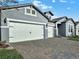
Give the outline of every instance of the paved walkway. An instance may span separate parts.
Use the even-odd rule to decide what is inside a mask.
[[[33,41],[18,43],[17,43],[11,45],[14,46],[17,50],[17,52],[18,50],[20,54],[21,53],[23,55],[24,59],[79,59],[79,42],[73,41],[68,40],[60,38],[52,38],[54,39],[43,40]]]

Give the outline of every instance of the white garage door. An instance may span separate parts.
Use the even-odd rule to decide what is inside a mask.
[[[54,28],[52,27],[48,27],[48,36],[49,38],[54,37]]]
[[[30,24],[18,23],[14,23],[10,22],[9,35],[9,42],[15,42],[26,41],[30,40],[43,39],[44,37],[43,38],[44,34],[44,30],[43,32],[44,28],[43,30],[43,25],[38,25]]]

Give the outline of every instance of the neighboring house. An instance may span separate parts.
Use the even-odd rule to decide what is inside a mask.
[[[50,20],[49,21],[53,20],[52,19],[52,15],[53,16],[55,15],[50,11],[45,12],[44,13]]]
[[[43,39],[47,39],[48,37],[48,25],[47,27],[48,23],[48,19],[49,20],[38,8],[31,4],[22,4],[24,5],[10,6],[4,7],[0,7],[0,37],[1,41],[5,41],[4,40],[11,42],[18,42],[32,40]],[[52,27],[51,29],[53,29]],[[53,37],[53,34],[52,35]]]
[[[51,38],[55,36],[54,31],[55,25],[52,21],[52,16],[54,16],[54,14],[50,11],[44,12],[44,14],[49,18],[48,23],[48,38]]]
[[[63,37],[67,36],[71,36],[75,35],[75,23],[72,18],[68,18],[66,16],[62,17],[56,18],[52,20],[54,22],[56,27],[55,26],[56,30],[56,36],[65,36]]]
[[[75,22],[77,24],[75,25],[76,27],[76,35],[79,35],[79,21]]]

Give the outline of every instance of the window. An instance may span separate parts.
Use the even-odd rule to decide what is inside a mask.
[[[27,13],[30,13],[30,9],[27,9]]]
[[[28,7],[30,8],[25,8],[25,14],[33,16],[36,16],[36,10],[33,10],[35,9]]]
[[[5,24],[7,21],[5,17],[4,22]]]
[[[73,28],[72,25],[69,25],[69,32],[73,32]]]
[[[35,10],[32,10],[32,14],[36,15],[35,14]]]
[[[69,24],[69,32],[71,32],[71,28]]]
[[[78,32],[79,34],[79,29]]]
[[[29,8],[25,8],[25,14],[30,15],[31,13],[31,9]]]
[[[71,32],[73,32],[73,29],[71,25]]]

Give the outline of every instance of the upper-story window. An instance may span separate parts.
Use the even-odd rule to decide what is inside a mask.
[[[28,10],[27,8],[27,13],[31,14],[29,13],[31,13],[29,8]]]
[[[35,15],[35,10],[32,10],[32,14]]]
[[[25,14],[33,16],[36,16],[37,14],[36,10],[31,7],[27,7],[26,9],[25,7]]]

